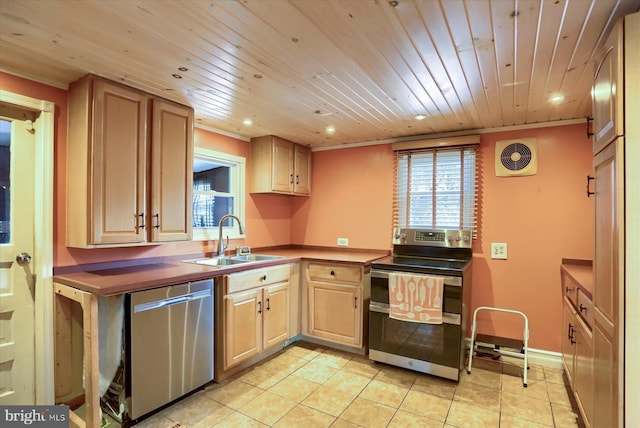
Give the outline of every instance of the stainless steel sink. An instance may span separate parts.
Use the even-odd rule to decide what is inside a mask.
[[[277,256],[258,254],[246,254],[248,255],[231,256],[227,256],[207,258],[187,260],[183,260],[183,262],[199,264],[211,266],[227,266],[260,261],[266,261],[281,258],[284,256]]]
[[[244,261],[248,262],[255,261],[265,261],[277,259],[284,257],[282,256],[278,256],[259,254],[245,254],[247,255],[230,256],[228,257],[234,260]]]
[[[239,260],[235,260],[229,257],[215,257],[211,258],[207,258],[188,260],[183,260],[183,262],[199,264],[211,266],[226,266],[240,264],[245,263],[248,261]]]

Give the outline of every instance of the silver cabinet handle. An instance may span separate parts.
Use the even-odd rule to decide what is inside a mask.
[[[134,313],[144,312],[150,310],[158,309],[183,303],[187,303],[191,301],[203,299],[211,296],[212,294],[211,289],[206,289],[182,295],[154,301],[137,304],[134,308]]]
[[[20,252],[16,257],[16,261],[19,265],[23,266],[28,264],[31,262],[32,258],[29,254],[25,252]]]

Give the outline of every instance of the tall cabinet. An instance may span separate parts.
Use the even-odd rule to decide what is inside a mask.
[[[630,171],[639,167],[637,156],[627,157],[628,148],[635,148],[639,143],[637,130],[640,111],[638,104],[638,92],[634,93],[630,86],[640,79],[640,49],[637,40],[640,23],[640,12],[623,17],[615,26],[605,44],[602,58],[596,69],[592,94],[594,120],[593,139],[594,161],[595,235],[594,276],[593,301],[593,377],[594,405],[591,426],[598,427],[625,427],[625,416],[635,411],[632,406],[625,406],[625,400],[630,404],[628,395],[635,386],[632,382],[625,382],[625,365],[634,363],[625,358],[625,348],[638,349],[637,338],[631,338],[628,333],[625,340],[625,294],[627,290],[625,280],[625,265],[631,265],[625,254],[628,246],[636,245],[637,237],[633,240],[625,240],[625,229],[628,223],[631,228],[639,221],[637,216],[625,211],[625,187],[631,185],[625,170]]]
[[[129,87],[94,76],[89,75],[71,84],[69,92],[69,135],[67,149],[67,246],[86,248],[135,245],[157,242],[191,240],[192,216],[193,109],[161,99]]]

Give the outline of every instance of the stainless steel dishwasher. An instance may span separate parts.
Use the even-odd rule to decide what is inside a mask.
[[[128,415],[130,419],[134,420],[202,386],[212,380],[214,375],[213,280],[204,280],[131,293],[128,308],[130,319],[130,332],[128,352],[130,375],[130,403]]]

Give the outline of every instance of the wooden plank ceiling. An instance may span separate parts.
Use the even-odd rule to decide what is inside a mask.
[[[315,147],[400,138],[410,136],[584,118],[590,115],[590,86],[599,48],[617,18],[639,9],[640,0],[277,0],[144,1],[0,0],[0,70],[63,87],[87,73],[94,73],[194,107],[198,124],[247,138],[270,133]]]

